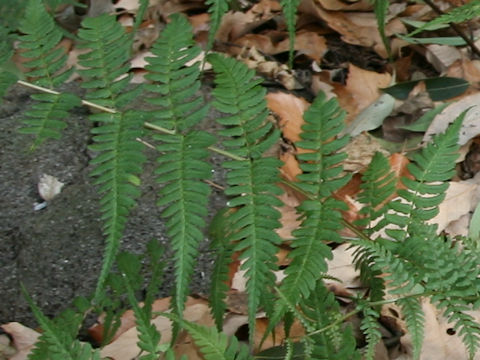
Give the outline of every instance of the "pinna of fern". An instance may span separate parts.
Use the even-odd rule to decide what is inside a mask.
[[[84,318],[86,312],[90,306],[89,301],[83,298],[78,298],[74,301],[75,309],[68,309],[63,312],[53,320],[46,317],[34,302],[23,286],[22,287],[23,294],[38,322],[42,329],[42,333],[31,352],[28,358],[32,360],[100,360],[100,350],[93,350],[90,344],[80,342],[77,338],[78,333]]]
[[[59,43],[62,38],[62,34],[40,0],[29,0],[25,12],[25,16],[20,25],[20,31],[24,34],[20,37],[19,48],[24,50],[21,56],[29,60],[22,64],[28,69],[25,75],[33,79],[33,83],[47,88],[52,89],[66,81],[72,73],[74,68],[66,68],[67,55]],[[68,117],[68,112],[74,107],[80,105],[80,99],[72,94],[59,94],[43,93],[32,95],[32,99],[39,101],[33,105],[32,109],[26,112],[26,118],[23,122],[25,126],[18,130],[22,133],[35,135],[34,148],[50,138],[57,139],[61,137],[61,131],[67,126],[64,119]]]
[[[301,140],[295,143],[296,147],[307,150],[297,155],[302,174],[298,175],[296,186],[310,196],[297,207],[301,222],[300,226],[292,232],[293,238],[290,245],[292,249],[288,256],[292,260],[285,272],[286,277],[282,281],[280,290],[290,307],[303,302],[316,287],[318,282],[328,270],[326,260],[332,258],[332,253],[326,241],[342,241],[337,231],[341,228],[341,215],[340,210],[345,209],[345,204],[333,198],[332,193],[347,183],[350,177],[341,174],[343,169],[341,163],[347,156],[339,150],[348,142],[348,137],[338,137],[344,125],[344,114],[335,99],[327,100],[324,94],[320,92],[304,115],[305,123],[302,127]],[[280,301],[277,305],[271,321],[271,329],[279,321],[288,309],[287,304]]]
[[[85,19],[78,33],[79,38],[83,41],[81,46],[88,49],[88,52],[79,56],[79,63],[84,69],[79,71],[84,80],[82,86],[90,90],[86,96],[98,104],[117,110],[90,115],[90,120],[99,123],[92,130],[94,143],[89,149],[100,153],[90,161],[95,167],[91,175],[96,177],[95,184],[99,186],[99,191],[102,195],[100,202],[106,240],[104,259],[95,294],[96,303],[100,302],[107,276],[115,260],[129,211],[135,204],[135,200],[139,195],[138,185],[140,181],[137,175],[142,172],[142,165],[145,160],[143,153],[143,145],[136,140],[143,133],[143,123],[141,115],[133,110],[123,110],[128,102],[135,99],[140,89],[126,90],[131,77],[125,75],[129,69],[128,58],[130,41],[122,26],[116,21],[114,16],[105,14],[98,17]]]
[[[218,54],[211,54],[208,58],[216,75],[213,106],[226,115],[216,120],[226,128],[218,133],[228,138],[222,142],[226,150],[243,159],[223,162],[223,166],[228,170],[226,194],[232,197],[228,203],[229,207],[237,207],[236,211],[231,213],[228,220],[231,225],[228,241],[235,244],[234,250],[240,252],[241,268],[246,271],[249,315],[250,336],[253,340],[256,313],[261,305],[268,313],[272,308],[268,291],[275,282],[273,271],[276,267],[276,245],[280,243],[280,238],[274,230],[280,226],[279,219],[281,214],[274,208],[282,205],[276,196],[282,192],[277,186],[279,160],[271,157],[262,157],[263,153],[278,140],[279,133],[267,119],[268,112],[265,99],[265,89],[259,86],[260,80],[254,80],[254,72],[238,61]]]
[[[154,124],[170,131],[170,134],[153,134],[157,144],[156,148],[161,154],[156,171],[157,181],[163,186],[159,192],[158,206],[164,207],[162,215],[166,220],[166,231],[172,243],[175,273],[175,280],[173,308],[178,317],[182,317],[185,302],[188,292],[200,241],[202,240],[210,188],[204,181],[211,178],[212,170],[207,160],[209,154],[207,148],[215,142],[215,137],[205,132],[191,129],[207,116],[208,107],[198,92],[201,85],[199,79],[200,74],[199,61],[192,65],[186,65],[200,54],[200,50],[194,43],[190,24],[183,15],[175,14],[170,17],[170,22],[155,43],[152,49],[154,56],[147,59],[149,63],[146,68],[149,72],[145,77],[153,82],[146,87],[153,95],[146,100],[158,108],[150,113]]]

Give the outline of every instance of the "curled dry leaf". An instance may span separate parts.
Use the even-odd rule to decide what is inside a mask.
[[[30,352],[33,348],[40,334],[37,332],[17,322],[11,322],[1,326],[2,329],[12,338],[14,347],[18,351],[8,359],[12,360],[26,360]]]
[[[60,193],[64,183],[60,182],[56,177],[49,175],[43,174],[40,178],[38,185],[38,190],[39,194],[46,202],[51,200]]]

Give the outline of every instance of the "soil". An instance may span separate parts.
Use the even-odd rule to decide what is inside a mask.
[[[104,239],[98,206],[98,196],[89,174],[92,169],[88,162],[93,154],[86,147],[91,142],[90,130],[92,125],[88,118],[89,110],[85,108],[75,109],[67,120],[68,126],[60,140],[47,142],[33,152],[29,150],[32,143],[32,137],[18,133],[24,113],[31,107],[30,90],[15,85],[9,91],[0,107],[0,311],[0,324],[17,321],[29,326],[36,326],[36,322],[20,290],[20,282],[24,285],[39,307],[49,316],[54,316],[69,306],[73,298],[80,295],[87,296],[94,290],[101,265],[104,248]],[[142,176],[142,195],[130,216],[122,242],[122,249],[141,254],[150,239],[158,239],[168,250],[168,240],[164,235],[165,231],[159,208],[155,204],[156,186],[153,175],[155,151],[147,148],[148,163]],[[212,265],[212,257],[208,249],[209,238],[205,237],[200,249],[196,270],[192,280],[192,293],[205,293],[209,285],[209,275]],[[42,174],[52,175],[65,184],[60,194],[56,197],[42,210],[34,210],[34,205],[42,200],[38,194],[37,185]],[[210,218],[226,203],[222,191],[213,187],[209,213]],[[169,296],[173,284],[172,263],[165,267],[164,285],[159,292],[158,297]],[[222,160],[219,156],[213,156],[215,182],[221,183],[223,175],[219,165]],[[73,83],[66,89],[80,95],[80,91]]]

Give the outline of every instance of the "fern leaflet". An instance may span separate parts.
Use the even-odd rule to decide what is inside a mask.
[[[418,360],[419,358],[424,336],[424,315],[419,298],[413,297],[406,297],[398,300],[397,304],[401,307],[405,320],[408,332],[410,334],[413,347],[413,359]]]
[[[229,115],[216,120],[221,124],[229,127],[219,133],[230,138],[222,143],[228,151],[246,159],[223,162],[223,166],[228,169],[226,194],[233,197],[228,204],[232,207],[238,207],[237,211],[231,214],[229,221],[232,225],[228,241],[236,243],[235,250],[241,252],[240,260],[245,260],[241,268],[246,271],[249,315],[250,336],[253,340],[255,324],[255,315],[260,305],[265,306],[267,311],[272,308],[267,294],[269,287],[275,283],[273,271],[276,267],[276,245],[280,243],[280,238],[274,230],[280,226],[279,221],[280,214],[274,207],[281,206],[281,201],[274,196],[282,192],[275,184],[278,177],[279,160],[271,157],[262,157],[263,153],[277,141],[279,133],[267,119],[268,112],[264,98],[265,90],[259,86],[260,80],[254,80],[254,72],[241,63],[217,54],[212,54],[208,58],[216,74],[213,105],[219,110]]]
[[[211,308],[213,317],[218,330],[221,331],[223,324],[223,319],[227,306],[225,300],[229,288],[228,284],[229,278],[229,266],[232,262],[234,253],[233,251],[234,245],[228,241],[228,229],[232,228],[229,221],[229,213],[233,210],[226,208],[218,212],[215,216],[210,225],[211,248],[216,251],[216,257],[211,277],[211,284],[209,300],[209,305]]]
[[[84,299],[79,298],[76,302],[78,309],[77,311],[67,309],[53,321],[47,318],[37,306],[22,285],[22,292],[30,307],[43,332],[29,356],[29,360],[100,360],[100,355],[99,351],[94,351],[89,343],[82,344],[76,338],[77,334],[84,317],[84,313],[89,308],[89,303]]]
[[[29,0],[25,12],[25,17],[20,25],[20,29],[24,35],[20,37],[19,48],[24,49],[22,56],[29,60],[22,65],[29,69],[26,75],[34,79],[35,84],[52,89],[66,81],[74,69],[65,69],[67,56],[63,48],[58,46],[63,34],[56,26],[53,19],[47,12],[41,0]],[[61,131],[68,125],[62,120],[68,116],[68,111],[74,107],[80,105],[80,99],[72,94],[52,94],[47,93],[31,96],[40,103],[34,104],[31,110],[26,113],[27,117],[23,122],[26,126],[18,130],[23,133],[36,135],[32,149],[50,138],[57,139],[61,137]]]
[[[365,359],[370,360],[374,359],[375,352],[375,348],[377,344],[381,339],[381,333],[379,330],[378,317],[379,319],[379,313],[375,311],[375,310],[368,306],[359,305],[363,307],[363,316],[364,316],[361,322],[360,328],[365,335],[366,339]]]
[[[289,67],[292,68],[293,64],[294,51],[295,45],[296,25],[296,21],[297,9],[300,3],[300,0],[281,0],[281,4],[283,13],[286,21],[289,38]]]
[[[426,29],[436,25],[452,23],[459,23],[467,21],[479,16],[480,10],[480,0],[473,0],[461,6],[455,7],[447,13],[437,17],[434,19],[428,22],[421,27],[415,30],[407,36],[413,36]]]
[[[309,321],[309,325],[305,327],[316,335],[311,335],[307,334],[306,336],[311,343],[311,353],[307,352],[309,346],[305,346],[307,359],[326,360],[360,359],[360,354],[356,349],[356,343],[350,326],[345,327],[338,321],[342,316],[340,310],[340,306],[336,300],[334,295],[327,289],[322,281],[318,281],[316,288],[310,292],[310,296],[303,301],[300,307],[302,312]]]
[[[216,330],[215,327],[209,327],[200,325],[195,323],[182,320],[171,314],[165,314],[165,316],[176,322],[180,322],[182,326],[188,331],[205,359],[206,360],[253,360],[253,356],[251,356],[248,347],[238,343],[238,340],[233,336],[230,340],[230,344],[228,337],[224,334]]]
[[[104,259],[95,294],[96,303],[100,302],[106,279],[116,256],[129,211],[135,204],[135,198],[139,196],[138,185],[140,181],[136,174],[141,173],[145,158],[142,152],[144,146],[135,139],[141,136],[143,122],[141,116],[135,111],[92,114],[89,120],[101,123],[98,127],[92,129],[94,143],[89,149],[101,153],[90,162],[96,166],[91,175],[97,177],[95,184],[100,185],[99,191],[102,195],[100,202],[106,240]],[[130,44],[123,28],[113,17],[105,14],[95,18],[86,18],[82,23],[82,27],[77,35],[85,42],[81,46],[92,50],[79,56],[79,64],[86,69],[79,71],[85,79],[81,86],[91,90],[87,96],[98,104],[115,109],[121,109],[138,95],[139,89],[125,91],[131,77],[125,75],[129,68],[127,64]]]
[[[158,134],[153,136],[159,143],[157,150],[163,154],[158,158],[157,181],[164,186],[159,193],[158,206],[166,206],[161,215],[166,218],[167,233],[170,238],[174,252],[174,263],[176,280],[173,307],[176,314],[182,316],[189,285],[198,251],[198,246],[203,237],[204,219],[207,214],[207,206],[210,188],[203,180],[211,178],[211,165],[205,160],[209,157],[207,148],[215,142],[215,138],[204,131],[192,131],[191,128],[200,122],[206,115],[208,107],[197,93],[201,85],[199,79],[200,71],[198,62],[190,66],[185,65],[200,53],[200,49],[194,45],[190,24],[182,15],[173,15],[170,22],[152,48],[152,53],[156,56],[147,59],[150,64],[146,67],[150,72],[146,77],[156,83],[146,87],[156,95],[147,100],[160,108],[152,113],[155,118],[155,124],[173,132],[172,135]]]
[[[450,125],[445,133],[439,135],[420,152],[413,156],[413,161],[406,166],[415,179],[403,177],[402,182],[408,188],[397,190],[401,200],[391,201],[390,206],[396,213],[386,215],[388,222],[396,225],[401,229],[387,230],[387,234],[399,241],[404,241],[409,234],[413,234],[412,225],[418,222],[422,223],[434,217],[438,212],[438,206],[444,198],[448,183],[443,183],[454,175],[454,164],[458,154],[458,133],[465,114],[465,111]]]
[[[215,40],[215,36],[221,24],[222,19],[223,15],[227,12],[229,8],[229,4],[230,0],[206,0],[205,4],[209,7],[208,11],[210,14],[210,27],[208,37],[207,47],[206,50],[209,51],[213,46]]]
[[[297,155],[303,173],[297,176],[299,181],[297,186],[312,195],[314,200],[306,199],[296,210],[301,214],[302,222],[299,228],[293,231],[294,238],[291,244],[292,250],[288,256],[293,260],[285,272],[287,276],[282,282],[282,290],[292,303],[296,304],[302,296],[307,298],[316,285],[322,274],[327,272],[327,265],[325,259],[332,259],[331,249],[322,241],[341,241],[337,231],[340,227],[341,219],[340,209],[345,209],[345,205],[331,197],[332,193],[348,182],[349,176],[340,176],[342,169],[340,162],[346,158],[346,154],[337,152],[349,141],[347,137],[332,140],[343,129],[344,112],[340,110],[335,99],[327,101],[323,92],[319,94],[308,110],[304,114],[305,123],[302,127],[301,140],[297,142],[295,146],[311,151]]]
[[[159,343],[160,339],[160,333],[151,322],[152,311],[151,310],[151,303],[147,303],[141,308],[135,296],[135,291],[138,291],[144,280],[140,276],[141,265],[139,257],[129,253],[119,253],[117,263],[122,275],[123,282],[126,289],[127,296],[135,315],[135,320],[138,332],[138,343],[139,348],[148,353],[138,358],[141,360],[158,360],[160,349]]]

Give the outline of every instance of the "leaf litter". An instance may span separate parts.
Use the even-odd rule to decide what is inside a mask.
[[[310,80],[299,80],[300,71],[287,67],[284,56],[288,51],[288,34],[284,23],[280,20],[281,6],[276,0],[262,0],[243,11],[230,11],[224,17],[216,39],[216,48],[246,63],[267,80],[283,87],[282,91],[270,91],[267,97],[268,106],[276,116],[285,142],[278,155],[284,162],[282,175],[293,182],[300,171],[295,155],[305,150],[294,148],[293,143],[298,140],[303,122],[302,114],[309,107],[309,100],[321,89],[330,97],[336,97],[347,114],[347,133],[353,137],[345,149],[349,157],[344,164],[345,171],[353,174],[352,181],[336,194],[350,206],[344,216],[349,221],[355,220],[361,207],[355,199],[359,191],[359,179],[375,152],[379,151],[388,156],[397,178],[409,176],[406,166],[410,149],[393,152],[383,145],[396,138],[387,134],[398,132],[404,127],[424,134],[424,144],[434,135],[444,131],[453,119],[463,111],[467,112],[460,136],[460,144],[465,146],[465,163],[480,133],[478,104],[480,94],[473,84],[480,81],[480,61],[472,58],[466,49],[450,45],[425,45],[422,57],[431,67],[412,66],[419,58],[417,48],[394,34],[406,34],[410,25],[428,14],[428,6],[421,4],[392,3],[388,9],[386,33],[393,54],[397,54],[398,77],[403,81],[415,81],[435,76],[447,76],[464,79],[472,84],[464,94],[458,94],[454,102],[447,106],[445,100],[432,102],[433,98],[419,103],[408,114],[411,118],[406,122],[402,117],[406,112],[402,106],[415,98],[415,92],[425,95],[425,89],[412,89],[403,100],[396,100],[381,91],[394,83],[391,66],[387,64],[388,53],[380,34],[370,1],[345,2],[336,0],[303,0],[299,8],[295,52],[297,68],[310,73]],[[205,44],[209,16],[203,3],[180,0],[156,1],[151,0],[147,16],[137,36],[137,51],[132,60],[136,70],[135,81],[143,82],[142,71],[149,48],[164,25],[166,16],[175,12],[184,12],[194,26],[198,44]],[[473,179],[452,178],[444,201],[439,207],[439,214],[431,221],[438,225],[438,232],[444,231],[453,236],[468,234],[471,216],[480,203],[479,167],[471,166],[462,174]],[[421,300],[426,319],[425,338],[420,359],[467,359],[466,352],[456,333],[433,305],[426,300]],[[412,345],[400,311],[391,304],[382,309],[385,318],[391,320],[390,327],[381,322],[386,335],[377,348],[376,360],[411,359]],[[337,296],[346,298],[364,290],[353,264],[351,249],[342,244],[334,249],[334,257],[329,263],[329,275],[337,281],[329,280],[329,287]],[[103,348],[101,355],[115,360],[132,359],[140,352],[136,344],[138,337],[133,312],[129,310],[122,317],[122,325],[111,342]],[[224,331],[231,336],[247,322],[245,315],[245,278],[236,265],[230,277],[230,309],[226,316]],[[0,352],[16,360],[25,359],[40,333],[17,323],[2,324],[3,330],[10,335],[11,343],[2,338]],[[288,244],[299,221],[295,208],[303,198],[301,194],[290,192],[281,196],[284,206],[280,208],[282,228],[277,231],[286,244],[278,254],[278,263],[288,267]],[[185,319],[213,327],[207,300],[189,297],[185,310]],[[332,34],[345,43],[356,46],[358,52],[356,61],[344,54],[345,61],[332,62],[329,58],[337,56],[330,50]],[[119,20],[126,28],[131,27],[138,8],[138,1],[120,0],[113,7],[123,13]],[[53,177],[45,176],[38,188],[42,198],[49,201],[60,192],[63,184]],[[175,346],[177,356],[184,354],[190,359],[201,359],[194,342],[187,336],[181,335]],[[162,343],[171,340],[171,321],[158,315],[151,321],[162,334]],[[445,105],[427,127],[414,125],[421,115],[433,107]],[[281,326],[275,332],[275,338],[269,337],[263,348],[280,344],[285,335]],[[256,332],[259,342],[264,333],[268,319],[259,313]],[[169,297],[154,302],[154,312],[168,311]],[[376,52],[375,64],[385,64],[381,69],[368,68],[373,56],[366,49]],[[92,337],[99,336],[103,320],[99,317],[97,325],[90,330]],[[79,50],[73,45],[70,51],[69,63],[75,63]],[[98,12],[111,11],[110,6],[102,3],[90,11]],[[303,328],[295,323],[291,336],[302,336]],[[290,93],[294,89],[303,91],[304,97]],[[384,127],[387,118],[393,124],[388,129]],[[471,314],[479,320],[480,314],[477,310]],[[281,282],[282,270],[275,275]],[[390,347],[384,346],[390,337]]]

